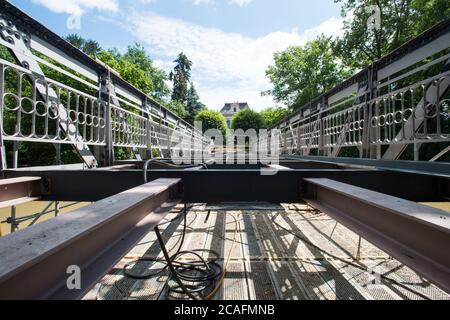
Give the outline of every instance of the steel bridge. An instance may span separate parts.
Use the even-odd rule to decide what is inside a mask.
[[[450,198],[450,164],[442,161],[450,152],[450,19],[440,23],[306,105],[273,127],[282,133],[274,144],[282,152],[278,165],[258,163],[226,164],[216,162],[180,167],[167,160],[180,144],[170,138],[175,134],[183,139],[192,152],[205,149],[210,143],[200,132],[150,97],[122,79],[117,73],[101,62],[86,55],[8,2],[0,0],[0,48],[9,54],[0,59],[0,143],[1,152],[0,208],[11,207],[13,215],[7,221],[15,232],[0,238],[0,298],[39,299],[49,298],[80,299],[149,232],[153,231],[177,204],[216,203],[304,203],[326,214],[413,270],[438,287],[450,294],[450,212],[420,203],[429,202],[448,202]],[[36,200],[49,201],[88,202],[92,204],[21,230],[16,231],[19,221],[14,212],[17,205]],[[23,142],[55,145],[56,155],[55,166],[18,168],[18,147]],[[80,290],[71,290],[66,286],[67,268],[70,264],[80,266],[83,276]],[[80,157],[80,164],[65,165],[60,163],[59,151],[62,144],[72,146]],[[132,150],[133,159],[117,161],[114,157],[119,147]],[[48,208],[40,214],[32,215],[33,225]],[[274,174],[261,174],[262,170],[273,170]],[[266,142],[277,137],[268,135]]]

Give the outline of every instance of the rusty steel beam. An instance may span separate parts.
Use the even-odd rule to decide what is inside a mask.
[[[28,177],[24,176],[26,177],[22,177],[7,179],[0,179],[0,208],[8,207],[10,206],[37,199],[41,194],[41,177]]]
[[[79,299],[113,267],[142,237],[156,226],[179,201],[182,191],[180,179],[159,179],[99,201],[94,204],[57,217],[6,236],[0,239],[0,299]],[[67,286],[67,282],[71,274],[69,270],[75,266],[81,269],[81,289],[74,289]]]
[[[332,180],[328,179],[303,179],[303,199],[317,209],[325,213],[388,253],[426,278],[444,290],[450,293],[450,214],[445,211],[418,204],[413,202]]]

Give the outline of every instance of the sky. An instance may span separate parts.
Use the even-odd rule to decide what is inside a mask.
[[[302,45],[323,33],[330,36],[338,36],[342,34],[342,19],[340,15],[340,5],[331,0],[132,0],[11,0],[9,1],[56,33],[62,36],[75,32],[85,38],[97,40],[103,48],[116,48],[122,52],[126,50],[127,46],[137,42],[143,45],[157,66],[168,72],[174,67],[173,61],[179,52],[183,51],[193,63],[192,78],[202,101],[211,109],[219,110],[225,102],[248,102],[251,108],[258,111],[276,104],[271,97],[261,96],[261,92],[269,90],[272,86],[265,74],[267,67],[273,63],[273,54],[292,45]]]

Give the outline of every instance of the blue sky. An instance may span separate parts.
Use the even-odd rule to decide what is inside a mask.
[[[318,0],[314,1],[300,0],[11,0],[11,2],[61,36],[76,32],[86,38],[95,39],[105,48],[115,47],[122,51],[129,45],[135,42],[142,43],[158,67],[170,72],[177,53],[183,50],[194,63],[192,77],[202,100],[211,109],[220,109],[224,102],[247,101],[253,109],[259,110],[275,104],[270,97],[261,97],[260,92],[272,88],[265,74],[265,70],[272,61],[273,53],[284,49],[291,45],[301,45],[322,33],[332,36],[341,35],[342,21],[340,14],[340,5],[331,0]],[[80,25],[67,25],[68,17],[79,17]]]

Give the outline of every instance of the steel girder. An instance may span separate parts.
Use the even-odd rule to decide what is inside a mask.
[[[0,251],[2,255],[0,262],[0,299],[79,299],[135,245],[141,238],[155,227],[182,198],[181,179],[160,179],[137,187],[90,205],[6,236],[0,239]],[[74,288],[67,286],[70,274],[70,267],[78,267],[80,272],[80,288]]]
[[[328,179],[305,179],[305,189],[304,200],[317,209],[327,214],[353,231],[391,255],[449,293],[450,291],[450,213],[424,205],[361,188]]]

